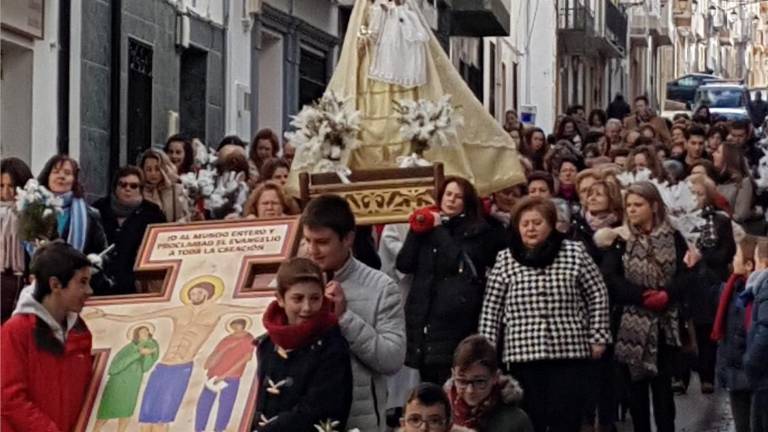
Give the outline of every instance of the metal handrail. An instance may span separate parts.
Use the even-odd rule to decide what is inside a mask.
[[[594,30],[594,14],[587,5],[581,4],[578,0],[574,1],[563,1],[561,4],[568,4],[564,7],[558,7],[558,28],[564,30]]]

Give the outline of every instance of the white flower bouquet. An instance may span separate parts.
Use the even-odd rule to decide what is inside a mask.
[[[204,201],[204,207],[213,213],[214,217],[220,218],[234,212],[239,215],[243,212],[243,207],[248,196],[248,187],[244,180],[244,174],[229,171],[220,174],[216,180],[215,187],[212,192]]]
[[[207,210],[217,217],[223,217],[232,212],[241,213],[248,194],[248,187],[243,178],[243,174],[229,171],[220,174],[215,165],[218,159],[216,152],[206,146],[197,139],[193,143],[195,154],[195,164],[200,168],[195,172],[189,172],[181,175],[179,179],[191,206],[201,212]]]
[[[351,108],[348,99],[342,99],[332,92],[327,92],[315,104],[305,106],[297,115],[293,116],[290,124],[294,127],[295,131],[286,133],[285,137],[297,148],[303,148],[307,153],[307,157],[296,168],[301,169],[308,169],[314,172],[336,171],[344,179],[344,173],[348,171],[341,161],[343,152],[355,148],[357,144],[357,136],[360,130],[360,112]]]
[[[23,188],[17,188],[16,203],[16,211],[19,217],[18,233],[21,240],[32,242],[49,240],[54,237],[57,227],[57,216],[62,210],[62,200],[40,184],[34,179],[30,179]]]
[[[205,208],[205,202],[213,193],[216,188],[216,182],[217,172],[215,168],[211,167],[205,167],[198,170],[189,172],[182,175],[179,178],[186,196],[189,201],[191,207],[196,209],[202,212]]]
[[[423,153],[433,145],[446,146],[450,145],[449,136],[457,134],[457,127],[463,125],[463,117],[451,103],[451,95],[444,95],[437,103],[427,99],[395,101],[395,111],[399,114],[398,120],[401,125],[400,134],[403,139],[411,143],[411,157],[402,160],[416,166],[423,166]]]
[[[198,139],[193,139],[192,143],[194,152],[194,162],[195,166],[203,168],[204,167],[212,167],[217,160],[217,153],[212,149],[208,147],[204,144]]]

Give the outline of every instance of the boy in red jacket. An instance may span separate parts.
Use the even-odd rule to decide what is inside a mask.
[[[13,315],[0,329],[0,352],[2,359],[0,382],[1,401],[0,428],[3,432],[33,431],[38,432],[70,432],[76,425],[91,377],[92,362],[91,349],[92,340],[90,331],[78,315],[91,293],[91,262],[82,253],[63,241],[53,241],[39,248],[32,259],[31,272],[35,278],[35,283],[23,291]]]

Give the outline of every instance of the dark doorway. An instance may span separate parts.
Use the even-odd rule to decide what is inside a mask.
[[[496,45],[491,41],[489,52],[489,86],[488,103],[491,116],[495,118],[497,110],[496,109],[496,92],[497,88],[496,77]]]
[[[128,46],[128,62],[127,141],[127,161],[131,164],[135,163],[139,154],[151,147],[152,117],[152,61],[153,51],[152,47],[129,37]]]
[[[199,138],[204,141],[206,137],[206,102],[207,52],[199,49],[189,48],[184,51],[181,56],[180,75],[180,131],[187,136]]]
[[[299,72],[300,76],[299,85],[299,97],[297,110],[299,110],[305,105],[307,105],[322,97],[326,87],[328,79],[326,56],[303,47],[300,49],[300,59]]]
[[[484,47],[483,43],[479,43],[476,59],[477,59],[477,64],[472,64],[460,59],[459,64],[459,73],[470,88],[478,100],[482,103],[484,100],[484,83],[483,79]]]
[[[513,63],[512,79],[513,85],[512,83],[513,89],[512,87],[513,99],[513,107],[517,112],[519,109],[519,102],[518,83],[519,77],[518,75],[519,67],[518,63]]]

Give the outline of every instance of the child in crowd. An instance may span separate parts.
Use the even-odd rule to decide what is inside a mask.
[[[471,432],[470,430],[460,426],[454,426],[448,397],[441,387],[432,383],[422,383],[412,390],[403,409],[404,415],[402,419],[400,432],[419,432],[426,430],[433,432]]]
[[[744,359],[744,369],[752,389],[751,420],[752,432],[768,432],[768,270],[768,239],[763,238],[758,243],[755,253],[755,267],[757,271],[749,278],[745,292],[742,297],[747,305],[751,304],[751,308],[747,341]]]
[[[324,283],[321,269],[307,258],[294,258],[282,264],[278,270],[276,300],[269,305],[263,316],[263,324],[268,333],[258,339],[258,371],[259,387],[256,404],[256,412],[252,427],[256,431],[289,431],[306,432],[315,431],[315,425],[326,422],[338,421],[337,430],[345,430],[352,400],[352,377],[349,348],[339,328],[337,318],[330,310],[330,305],[324,298]]]
[[[755,237],[747,236],[737,244],[737,250],[732,263],[733,271],[722,290],[711,335],[712,340],[719,343],[717,354],[716,368],[718,381],[728,392],[736,432],[749,432],[751,398],[752,394],[749,381],[744,370],[742,360],[746,347],[746,334],[747,323],[750,318],[747,313],[747,309],[739,298],[746,288],[747,280],[755,269],[755,252],[757,241]]]
[[[524,411],[517,406],[523,395],[523,390],[517,381],[510,377],[501,375],[497,362],[498,357],[495,349],[486,338],[480,335],[473,335],[464,339],[458,346],[454,355],[452,374],[453,378],[446,383],[446,390],[449,396],[454,424],[466,427],[478,432],[533,432],[533,426]]]
[[[46,244],[37,249],[31,263],[31,274],[36,278],[32,289],[27,289],[22,293],[13,316],[2,327],[0,349],[2,357],[2,371],[0,381],[2,408],[0,429],[4,432],[25,431],[70,431],[75,428],[90,381],[93,361],[91,354],[92,339],[90,331],[79,315],[87,299],[93,292],[91,288],[91,263],[84,254],[65,242],[58,240]]]

